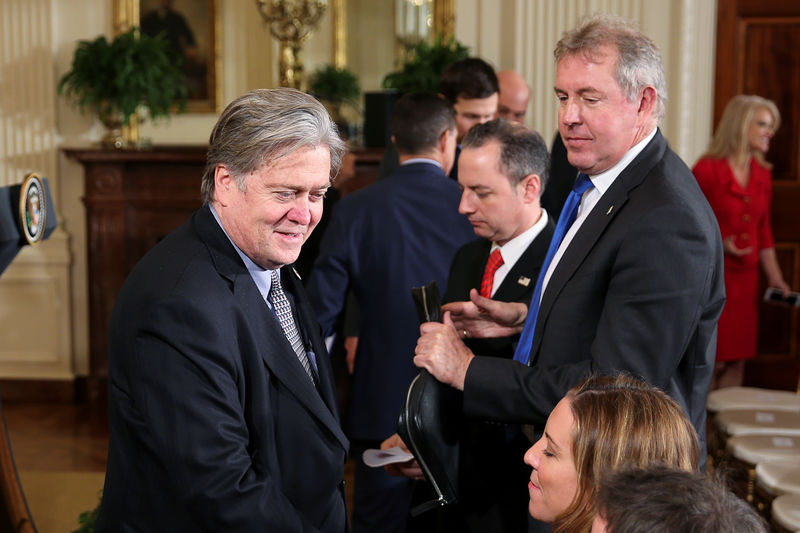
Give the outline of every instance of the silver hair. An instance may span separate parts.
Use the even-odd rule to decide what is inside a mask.
[[[346,147],[339,135],[335,124],[321,103],[311,96],[298,90],[287,88],[257,89],[244,94],[229,104],[222,113],[210,135],[207,159],[201,186],[202,202],[208,203],[214,200],[215,170],[218,164],[224,164],[235,177],[238,188],[244,192],[246,186],[246,176],[262,166],[294,152],[299,149],[325,146],[330,150],[331,170],[331,180],[338,172]]]
[[[655,113],[659,120],[663,118],[666,109],[667,91],[662,59],[659,49],[651,39],[643,34],[629,22],[613,15],[599,14],[585,19],[575,28],[564,33],[554,49],[556,65],[565,57],[581,53],[591,60],[600,56],[599,48],[605,45],[615,46],[619,53],[616,69],[616,80],[625,93],[627,100],[634,103],[645,87],[652,86],[656,89],[657,99]]]

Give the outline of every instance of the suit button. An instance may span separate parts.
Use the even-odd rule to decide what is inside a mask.
[[[748,241],[749,239],[749,235],[748,233],[744,233],[739,237],[744,241]]]
[[[750,197],[748,196],[744,196],[743,199],[744,203],[749,203],[750,201]]]
[[[751,221],[751,216],[748,214],[744,214],[742,217],[742,221],[746,223]]]

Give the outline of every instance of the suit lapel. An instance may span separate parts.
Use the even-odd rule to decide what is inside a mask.
[[[198,234],[203,236],[215,266],[220,275],[229,280],[234,294],[241,307],[243,319],[247,322],[248,330],[254,337],[261,358],[277,380],[282,382],[301,404],[307,409],[348,449],[349,443],[341,429],[336,412],[331,372],[327,354],[315,329],[304,322],[303,328],[312,333],[312,342],[320,367],[321,383],[326,381],[319,392],[304,370],[276,318],[268,306],[225,234],[214,219],[209,209],[206,205],[196,213],[195,226]],[[296,296],[295,275],[285,268],[282,272],[282,279],[286,279],[288,289]],[[303,298],[296,299],[302,321],[311,315]]]
[[[531,365],[535,362],[545,325],[550,311],[559,294],[581,265],[606,229],[627,203],[630,191],[639,186],[658,161],[662,159],[666,148],[666,143],[659,130],[655,136],[642,151],[619,175],[598,201],[575,235],[553,271],[541,300],[531,352]]]
[[[529,300],[533,292],[541,266],[545,258],[554,229],[554,223],[549,219],[547,224],[523,253],[508,273],[492,299],[503,301],[523,301],[524,296]]]

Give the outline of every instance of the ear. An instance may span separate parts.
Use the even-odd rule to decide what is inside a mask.
[[[230,198],[231,189],[237,186],[235,179],[229,170],[225,165],[220,163],[215,168],[214,182],[215,186],[215,192],[214,197],[216,202],[223,206],[227,206]]]
[[[646,119],[655,115],[657,103],[657,93],[654,87],[648,86],[643,90],[642,95],[639,101],[639,108],[638,113],[641,118]]]
[[[440,154],[446,154],[449,137],[455,133],[451,130],[446,130],[440,135],[437,147]]]
[[[521,188],[521,193],[526,204],[527,203],[531,203],[539,200],[541,189],[541,178],[536,174],[529,174],[519,182],[518,188]]]

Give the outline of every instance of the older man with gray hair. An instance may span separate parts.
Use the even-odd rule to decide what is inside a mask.
[[[639,376],[670,394],[684,409],[702,439],[705,435],[705,405],[715,358],[716,325],[725,300],[722,270],[722,245],[715,217],[686,164],[670,149],[657,126],[663,114],[666,86],[660,54],[654,42],[624,21],[610,16],[595,16],[564,34],[555,49],[559,129],[567,149],[569,162],[581,172],[561,213],[530,304],[496,302],[471,292],[470,301],[447,304],[444,324],[423,323],[414,361],[439,379],[464,391],[464,411],[472,416],[534,425],[532,435],[542,431],[546,417],[566,391],[590,374],[624,371]],[[522,332],[513,360],[475,356],[460,339],[506,335]]]
[[[348,442],[340,427],[330,361],[298,276],[290,266],[321,216],[323,196],[339,166],[345,148],[329,115],[315,99],[291,88],[251,91],[231,103],[221,115],[211,135],[202,188],[204,205],[182,226],[162,240],[136,266],[120,291],[110,324],[109,389],[110,442],[107,474],[97,531],[243,532],[260,531],[344,532],[348,525],[342,478]]]

